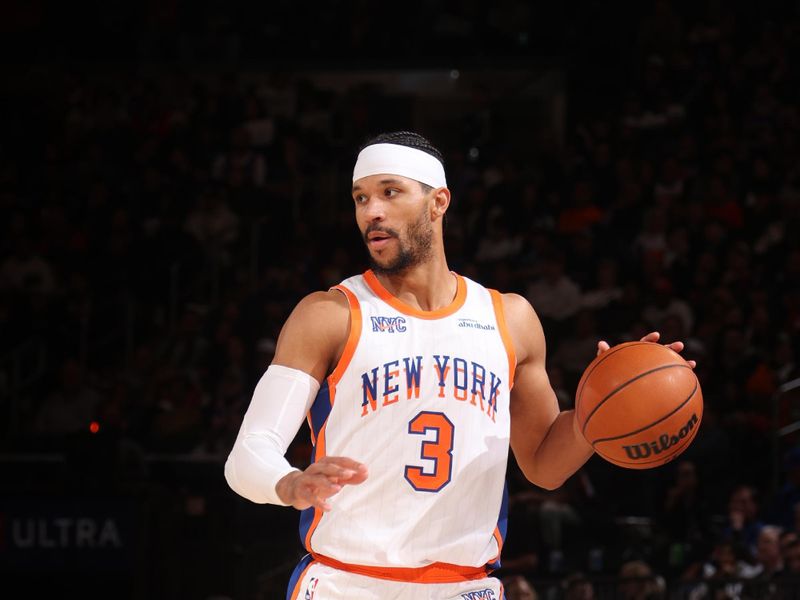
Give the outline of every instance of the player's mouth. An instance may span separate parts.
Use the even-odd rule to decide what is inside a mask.
[[[375,250],[380,250],[386,247],[395,236],[389,233],[382,231],[373,231],[366,234],[366,242],[369,248]]]

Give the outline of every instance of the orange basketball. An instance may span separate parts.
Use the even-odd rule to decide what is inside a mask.
[[[683,452],[690,444],[698,431],[703,411],[702,391],[694,371],[680,355],[663,345],[649,342],[626,342],[613,347],[593,360],[582,375],[576,392],[576,415],[583,434],[597,453],[613,464],[630,469],[648,469],[667,463]]]

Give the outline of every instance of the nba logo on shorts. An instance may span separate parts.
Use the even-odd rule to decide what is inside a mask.
[[[319,578],[313,577],[309,580],[305,595],[305,600],[313,600],[315,594],[315,590],[319,582]]]

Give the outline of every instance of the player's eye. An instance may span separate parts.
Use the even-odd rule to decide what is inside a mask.
[[[392,188],[387,188],[383,191],[385,196],[390,198],[395,196],[400,193],[399,190]]]
[[[360,204],[360,203],[364,203],[368,197],[364,194],[358,194],[353,197],[355,203]]]

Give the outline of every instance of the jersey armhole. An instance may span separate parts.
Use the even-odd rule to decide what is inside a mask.
[[[497,290],[489,289],[496,319],[501,337],[505,348],[508,359],[509,371],[509,391],[513,389],[514,381],[514,377],[517,360],[512,338],[508,329],[506,322],[502,296]]]
[[[352,359],[360,339],[362,327],[362,319],[359,301],[353,292],[343,285],[339,284],[331,288],[339,291],[344,294],[349,304],[350,318],[350,326],[347,340],[342,354],[334,369],[327,378],[329,389],[333,392]],[[331,403],[333,403],[333,394],[332,392]]]

